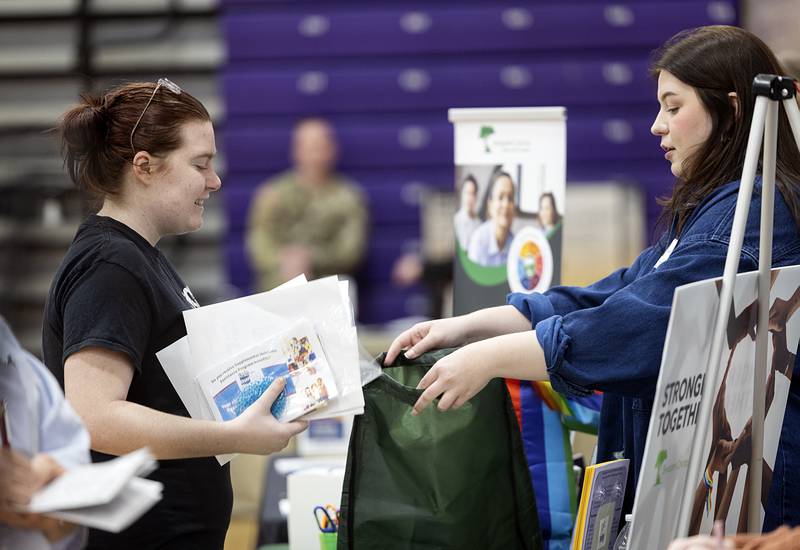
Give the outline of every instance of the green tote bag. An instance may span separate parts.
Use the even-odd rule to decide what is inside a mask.
[[[350,443],[343,488],[338,544],[338,550],[393,549],[426,549],[537,550],[543,548],[534,496],[516,418],[503,380],[494,379],[475,397],[459,409],[441,412],[432,404],[416,417],[411,415],[413,405],[422,392],[414,388],[433,363],[453,350],[437,350],[412,361],[401,357],[378,378],[364,387],[365,413],[355,418]]]

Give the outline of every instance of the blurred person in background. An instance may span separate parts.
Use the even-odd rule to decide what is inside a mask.
[[[302,273],[309,279],[337,274],[353,275],[362,258],[366,243],[367,213],[363,196],[356,185],[348,178],[334,171],[338,156],[338,148],[333,128],[327,121],[316,117],[300,121],[293,129],[291,151],[294,167],[264,182],[256,191],[250,208],[246,241],[249,258],[257,276],[258,290],[269,290]]]

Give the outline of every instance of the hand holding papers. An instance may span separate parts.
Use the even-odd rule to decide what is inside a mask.
[[[196,379],[202,390],[215,418],[220,421],[230,420],[238,416],[262,395],[276,377],[284,377],[286,387],[271,407],[272,414],[280,421],[290,421],[325,404],[339,394],[329,365],[322,352],[319,340],[309,321],[304,319],[297,322],[290,328],[277,334],[198,375]]]
[[[362,413],[364,404],[359,367],[359,357],[356,331],[347,294],[347,283],[332,276],[311,282],[296,279],[272,291],[185,311],[184,318],[188,335],[156,354],[192,419],[223,420],[224,416],[214,397],[224,390],[219,381],[213,383],[206,375],[226,363],[229,367],[260,346],[304,320],[316,334],[319,344],[318,348],[308,339],[314,354],[325,360],[330,370],[330,379],[321,376],[322,386],[315,379],[297,382],[304,397],[308,386],[312,398],[321,401],[316,408],[308,408],[302,419],[326,418]],[[258,384],[266,387],[265,380],[279,371],[275,369],[260,370],[253,364],[248,368]],[[287,382],[286,407],[291,407],[291,390],[297,395],[298,385],[290,389]],[[230,460],[231,455],[219,455],[221,465]],[[238,389],[228,390],[233,393],[245,391],[237,378]],[[231,410],[232,403],[229,399],[222,409]],[[281,421],[287,421],[290,417],[277,414]],[[322,397],[327,390],[327,403]],[[208,393],[201,390],[203,383]],[[221,396],[220,403],[226,402]]]
[[[34,495],[26,512],[43,514],[73,523],[113,532],[119,532],[130,525],[160,500],[163,486],[158,482],[137,477],[147,475],[155,469],[157,463],[146,448],[107,462],[79,466],[64,473]]]

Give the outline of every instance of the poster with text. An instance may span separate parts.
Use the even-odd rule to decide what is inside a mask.
[[[665,549],[676,536],[683,498],[687,491],[693,496],[689,534],[710,534],[715,519],[723,519],[726,534],[746,531],[746,502],[750,482],[751,428],[757,311],[757,272],[737,275],[731,311],[726,329],[726,340],[720,357],[713,361],[708,360],[722,279],[705,280],[678,288],[675,293],[644,455],[636,492],[630,548]],[[772,270],[770,305],[764,434],[763,486],[769,488],[800,335],[800,315],[794,314],[800,305],[800,265]],[[687,479],[692,446],[698,435],[697,423],[704,383],[711,368],[720,369],[718,385],[713,394],[712,415],[700,457],[700,479]]]

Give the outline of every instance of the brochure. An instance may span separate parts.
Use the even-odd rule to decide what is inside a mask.
[[[282,331],[200,373],[196,380],[216,419],[220,421],[230,420],[237,417],[262,395],[279,376],[286,380],[285,388],[272,407],[272,413],[280,422],[288,422],[322,406],[339,394],[331,368],[323,352],[317,333],[307,319],[301,319]]]
[[[347,282],[338,280],[335,276],[289,286],[285,285],[273,290],[184,311],[191,361],[188,366],[193,372],[192,380],[199,373],[258,343],[284,329],[293,320],[304,318],[312,320],[334,375],[338,396],[330,400],[329,405],[313,411],[306,418],[313,419],[363,413],[364,403],[359,370],[356,328],[352,321],[352,305],[347,295]]]
[[[106,462],[82,465],[69,470],[36,493],[27,508],[27,512],[44,514],[74,523],[112,532],[119,532],[133,523],[162,498],[162,483],[140,477],[148,475],[158,466],[148,449],[144,448]]]
[[[587,467],[571,546],[571,550],[608,550],[615,541],[625,492],[629,463],[629,459],[620,459]]]

